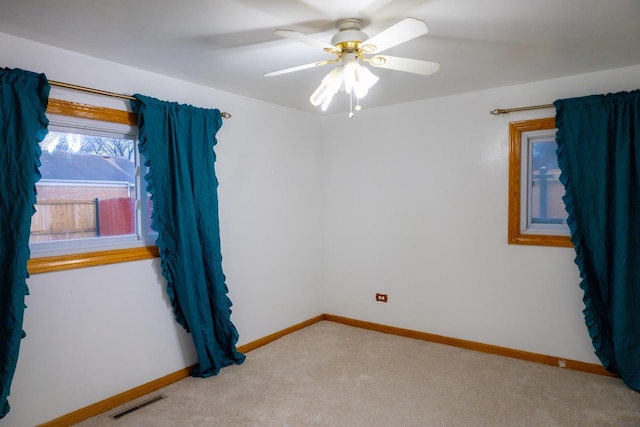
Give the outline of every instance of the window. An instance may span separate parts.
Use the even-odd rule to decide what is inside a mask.
[[[147,258],[157,256],[157,250],[153,245],[156,237],[150,227],[151,206],[148,194],[143,190],[144,180],[139,172],[141,162],[137,147],[136,115],[122,111],[50,99],[47,112],[49,133],[41,143],[41,180],[36,184],[37,196],[36,212],[32,218],[30,240],[31,258],[28,269],[32,273]]]
[[[564,188],[559,180],[560,172],[557,161],[554,117],[510,123],[509,190],[508,243],[515,244],[542,245],[571,247],[569,227],[566,222],[567,216],[562,198],[564,194]]]

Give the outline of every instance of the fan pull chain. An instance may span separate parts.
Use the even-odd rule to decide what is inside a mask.
[[[350,96],[350,111],[348,115],[349,118],[353,118],[354,114],[354,110],[357,112],[361,110],[360,100],[361,99],[356,96],[356,104],[354,108],[353,103],[353,93],[351,93]]]
[[[348,116],[349,118],[353,118],[354,114],[353,109],[353,93],[352,91],[349,95],[350,110]]]

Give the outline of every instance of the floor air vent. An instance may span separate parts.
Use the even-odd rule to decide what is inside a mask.
[[[139,403],[136,405],[120,412],[113,415],[111,417],[116,420],[135,411],[164,399],[166,398],[162,395],[158,395],[147,400]]]

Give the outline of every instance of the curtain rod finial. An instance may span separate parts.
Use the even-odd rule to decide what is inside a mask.
[[[226,112],[222,112],[221,115],[224,119],[229,119],[233,116],[230,113]]]

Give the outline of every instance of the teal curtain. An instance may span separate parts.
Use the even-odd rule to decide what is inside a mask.
[[[138,115],[139,133],[139,151],[145,158],[149,171],[145,178],[153,202],[152,227],[158,232],[157,245],[160,250],[162,273],[167,282],[167,291],[173,306],[176,319],[192,336],[198,356],[198,364],[191,375],[205,377],[217,374],[221,367],[244,362],[244,356],[236,350],[238,334],[230,319],[231,306],[222,266],[218,212],[217,179],[214,170],[216,134],[222,124],[221,111],[166,102],[136,94],[131,104],[133,111]]]
[[[21,339],[25,336],[22,326],[25,306],[25,297],[28,293],[27,283],[27,264],[30,254],[28,245],[31,221],[36,200],[35,183],[41,178],[38,171],[40,151],[39,142],[46,136],[48,122],[45,114],[50,86],[44,75],[18,69],[0,69],[0,418],[4,418],[10,409],[8,398],[17,362]]]
[[[606,369],[618,373],[625,383],[634,390],[640,391],[640,89],[632,92],[590,96],[556,101],[557,152],[561,174],[560,178],[566,189],[565,201],[572,241],[577,255],[575,260],[582,280],[580,286],[584,292],[585,320],[596,353]]]

